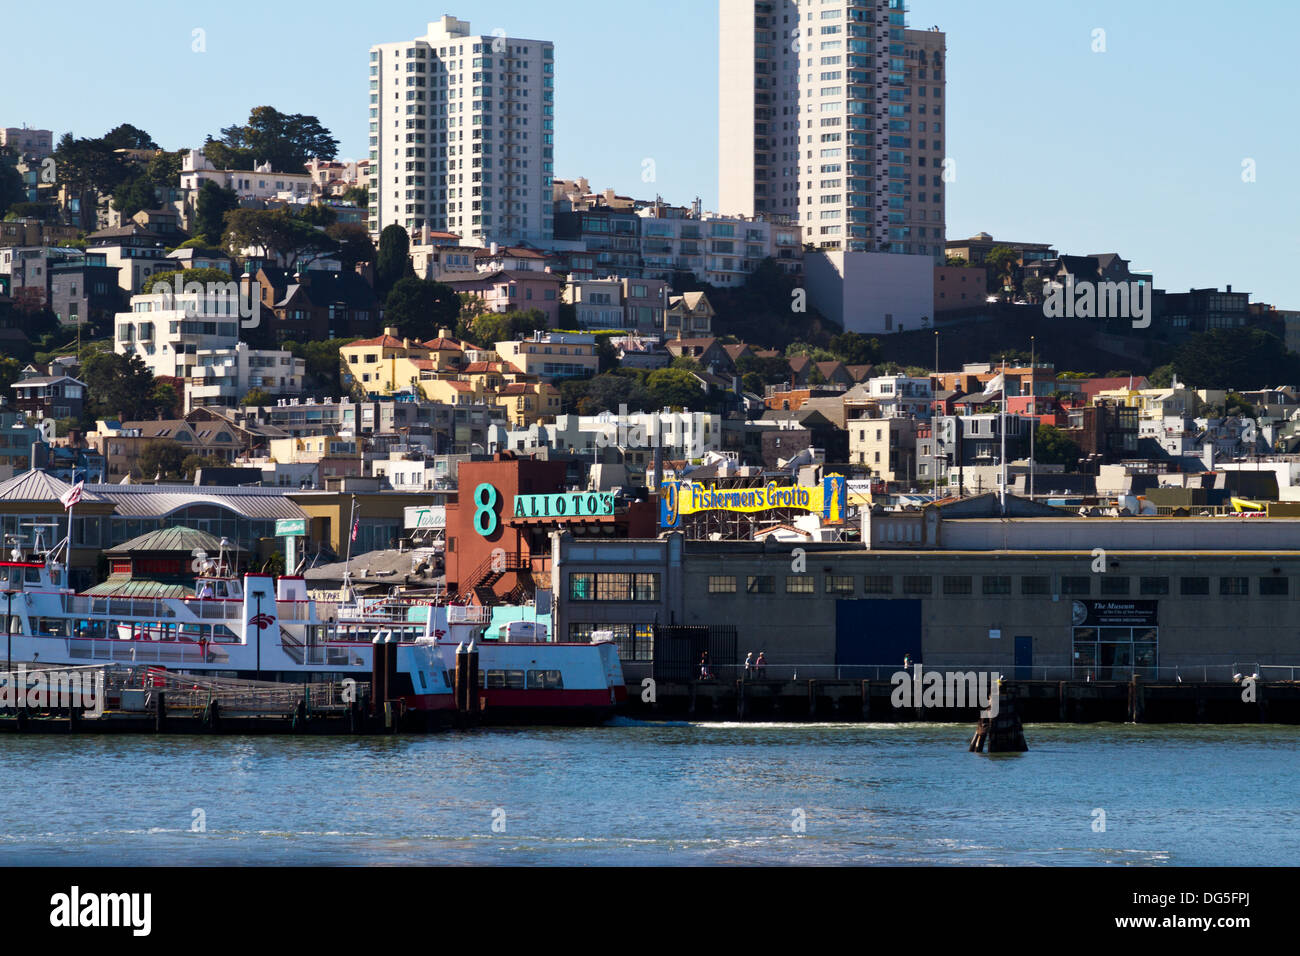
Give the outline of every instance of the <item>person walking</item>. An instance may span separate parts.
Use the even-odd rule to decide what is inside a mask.
[[[753,652],[751,651],[747,653],[744,663],[744,680],[748,681],[752,678],[753,660]]]
[[[757,679],[761,680],[764,679],[766,671],[766,661],[764,652],[760,651],[755,663],[755,670]]]

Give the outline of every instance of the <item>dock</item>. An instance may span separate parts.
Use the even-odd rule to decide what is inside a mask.
[[[1300,681],[1255,681],[1248,694],[1243,684],[1231,681],[1167,681],[1005,680],[999,692],[1002,701],[1011,702],[1024,723],[1076,723],[1109,722],[1147,723],[1300,724]],[[636,684],[629,683],[627,715],[635,718],[714,721],[869,722],[969,722],[978,718],[978,707],[895,707],[891,699],[896,685],[886,680],[817,679],[799,680],[736,680],[656,681],[653,701],[647,701]]]

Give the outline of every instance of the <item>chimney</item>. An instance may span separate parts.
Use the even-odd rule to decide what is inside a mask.
[[[496,241],[490,243],[489,252],[492,257],[497,257],[499,249],[498,244]]]
[[[397,327],[385,327],[384,331],[385,335],[392,337],[396,337],[399,331]]]

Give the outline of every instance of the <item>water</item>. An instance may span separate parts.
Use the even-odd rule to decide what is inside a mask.
[[[0,815],[0,864],[613,864],[891,864],[1274,865],[1300,862],[1299,728],[1100,725],[1030,725],[1028,754],[991,757],[966,753],[970,725],[641,724],[625,721],[603,728],[490,730],[404,738],[310,738],[7,736],[0,740],[0,779],[9,782]],[[1096,809],[1105,811],[1105,832],[1095,831]]]

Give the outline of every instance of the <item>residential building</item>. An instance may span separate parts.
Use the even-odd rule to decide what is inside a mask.
[[[49,309],[63,325],[94,324],[108,328],[112,316],[121,306],[122,294],[117,282],[118,268],[107,265],[106,256],[99,252],[52,246],[0,249],[0,270],[10,273],[12,294],[19,309],[29,311]]]
[[[501,359],[525,374],[549,381],[578,377],[590,377],[596,374],[599,364],[594,335],[577,333],[537,333],[530,338],[495,343],[497,352]]]
[[[930,255],[906,255],[851,251],[824,250],[804,253],[805,286],[809,301],[820,313],[848,331],[875,334],[930,328],[934,314],[934,261]]]
[[[849,464],[863,466],[872,478],[879,481],[910,483],[917,477],[917,437],[919,422],[906,418],[861,418],[848,420]]]
[[[39,419],[80,419],[85,403],[85,383],[69,375],[25,374],[11,386],[14,392],[13,406],[18,410]]]
[[[337,338],[353,338],[372,335],[382,326],[383,309],[371,285],[359,273],[315,268],[301,270],[291,275],[276,265],[260,264],[254,269],[261,299],[263,321],[273,324],[275,341],[318,341]]]
[[[1003,246],[1011,248],[1017,255],[1019,264],[1023,266],[1039,261],[1058,259],[1059,252],[1048,243],[1025,242],[996,239],[988,233],[982,232],[968,239],[957,239],[946,241],[946,255],[963,258],[975,266],[983,265],[989,253],[995,248]]]
[[[51,130],[34,129],[23,126],[18,128],[10,127],[0,127],[0,146],[13,150],[20,157],[41,160],[51,155],[54,149],[53,134]]]
[[[115,318],[115,350],[118,354],[139,355],[154,375],[188,379],[195,374],[200,350],[230,349],[239,342],[240,315],[229,297],[196,292],[177,294],[170,292],[133,295],[130,302],[131,311],[117,314]]]
[[[984,305],[987,297],[987,269],[983,267],[965,266],[935,266],[934,273],[934,314],[960,309],[975,307]]]
[[[25,217],[0,221],[0,250],[16,247],[30,247],[53,246],[62,241],[76,239],[78,235],[77,226],[48,223],[36,218]],[[6,271],[0,267],[0,272]]]
[[[305,201],[313,195],[314,175],[307,172],[293,172],[273,171],[270,162],[257,163],[252,171],[242,170],[218,170],[201,149],[190,149],[182,159],[180,185],[186,203],[191,209],[204,182],[213,182],[220,187],[232,190],[243,200],[295,199]]]
[[[1173,293],[1158,289],[1154,291],[1153,313],[1156,327],[1178,337],[1218,329],[1239,328],[1251,324],[1248,292],[1234,292],[1229,284],[1223,291],[1216,288],[1193,289],[1185,293]]]
[[[667,336],[682,339],[697,339],[712,336],[712,319],[716,313],[704,292],[688,292],[681,295],[670,296],[664,316],[663,332]]]
[[[87,251],[104,255],[105,265],[118,268],[118,284],[129,296],[141,292],[146,281],[156,274],[177,270],[177,264],[166,258],[166,247],[175,244],[174,240],[146,229],[135,223],[125,226],[102,229],[89,235]]]
[[[545,315],[549,327],[553,328],[558,324],[560,297],[564,282],[563,278],[549,271],[539,272],[529,271],[499,270],[495,272],[477,273],[471,277],[442,280],[459,293],[471,295],[481,300],[487,311],[503,312],[539,310]]]
[[[254,388],[272,397],[301,395],[306,361],[294,357],[289,351],[252,349],[245,342],[239,342],[232,347],[197,349],[190,377],[185,379],[185,407],[186,413],[195,407],[217,405],[231,407],[239,404]]]
[[[789,0],[723,0],[720,9],[719,99],[720,206],[724,212],[749,216],[775,212],[798,219],[805,243],[819,248],[852,252],[897,252],[943,258],[944,35],[937,31],[907,31],[902,0],[834,0],[814,6]]]
[[[410,235],[423,228],[454,232],[473,244],[547,242],[553,235],[554,47],[549,41],[471,34],[470,23],[445,15],[422,37],[370,47],[370,230],[377,237],[387,225],[402,225]]]

